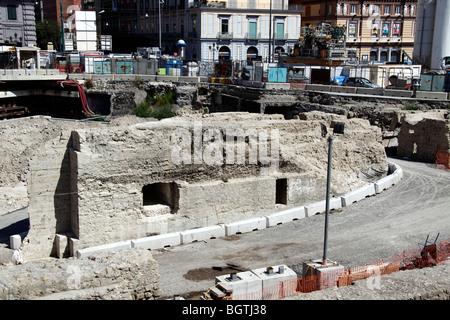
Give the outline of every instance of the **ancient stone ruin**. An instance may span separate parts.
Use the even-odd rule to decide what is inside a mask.
[[[288,208],[323,200],[325,196],[328,143],[322,132],[322,124],[331,132],[335,122],[345,122],[345,135],[336,135],[333,147],[332,196],[339,196],[365,184],[358,173],[372,169],[385,172],[388,166],[379,128],[372,126],[365,120],[315,112],[310,112],[305,119],[284,120],[283,116],[242,113],[221,113],[180,117],[131,125],[90,127],[73,130],[70,136],[61,136],[48,142],[36,150],[30,161],[27,179],[29,202],[30,231],[24,241],[23,256],[27,259],[55,256],[64,257],[73,256],[77,250],[97,245],[237,221]]]

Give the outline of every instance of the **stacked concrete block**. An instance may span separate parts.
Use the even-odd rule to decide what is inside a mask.
[[[329,262],[324,266],[322,260],[311,260],[303,263],[303,277],[308,276],[315,276],[317,283],[317,290],[322,290],[328,288],[335,287],[337,284],[339,279],[345,274],[345,267],[335,262]]]
[[[263,296],[263,300],[271,300],[278,299],[295,294],[297,290],[297,274],[293,270],[289,268],[285,265],[278,265],[274,266],[252,270],[253,273],[260,278],[262,282]],[[279,283],[282,282],[282,285]]]
[[[233,300],[262,300],[262,279],[255,274],[251,271],[248,271],[235,274],[229,274],[215,277],[215,283],[221,290],[226,291],[232,291]]]

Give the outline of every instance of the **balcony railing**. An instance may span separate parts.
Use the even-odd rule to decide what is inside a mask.
[[[257,40],[261,39],[261,33],[246,33],[245,39],[250,40]]]
[[[233,33],[227,33],[229,32],[225,33],[219,32],[217,34],[217,39],[222,40],[229,40],[233,39]]]

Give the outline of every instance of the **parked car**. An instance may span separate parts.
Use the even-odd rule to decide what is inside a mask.
[[[346,77],[342,82],[342,86],[352,86],[357,87],[376,88],[380,88],[380,86],[376,84],[365,78],[361,77]]]

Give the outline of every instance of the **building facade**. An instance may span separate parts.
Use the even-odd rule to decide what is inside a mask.
[[[30,0],[15,1],[7,0],[0,0],[0,43],[9,44],[13,44],[17,46],[35,46],[37,41],[36,40],[34,1]]]
[[[410,61],[413,55],[414,39],[416,24],[417,0],[368,1],[360,0],[322,0],[318,1],[304,0],[295,0],[291,2],[303,6],[302,21],[302,26],[324,22],[334,25],[345,25],[347,29],[347,49],[348,57],[361,62],[393,62]]]
[[[161,1],[155,0],[139,0],[135,1],[119,0],[104,0],[96,10],[101,13],[101,26],[102,34],[113,34],[114,51],[118,50],[126,52],[134,51],[136,46],[150,46],[161,47],[163,53],[173,54],[176,50],[176,43],[181,39],[186,42],[185,59],[209,60],[230,59],[235,60],[260,59],[264,61],[272,61],[275,56],[275,52],[288,52],[298,40],[301,20],[300,11],[298,6],[291,7],[286,0],[222,0],[218,1],[170,0]]]

